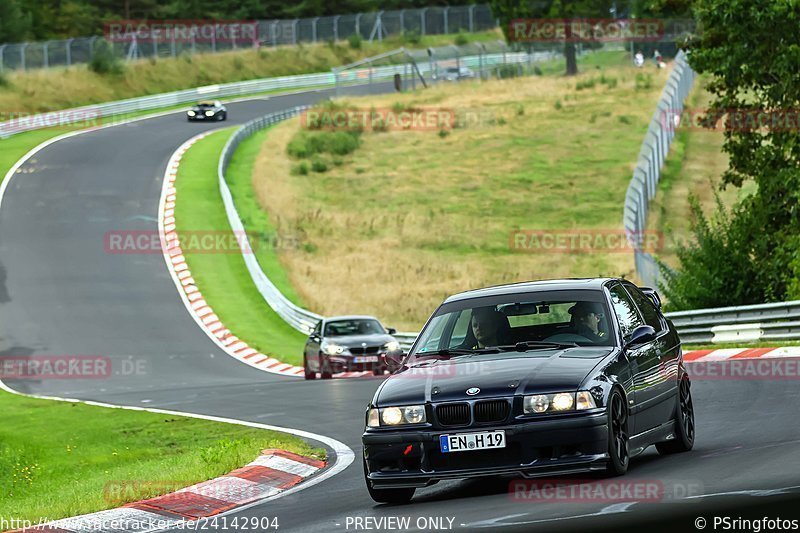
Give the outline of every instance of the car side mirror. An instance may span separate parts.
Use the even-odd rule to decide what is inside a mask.
[[[397,330],[394,328],[387,328],[387,332],[388,334],[393,335],[397,333]]]
[[[633,346],[644,344],[651,342],[656,339],[656,331],[652,326],[646,325],[641,325],[634,329],[624,346],[627,349]]]
[[[406,354],[403,352],[390,352],[385,355],[386,366],[390,373],[394,373],[395,372],[402,367],[402,362]]]

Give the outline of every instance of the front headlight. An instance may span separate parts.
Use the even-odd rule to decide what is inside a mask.
[[[388,341],[384,346],[384,348],[388,351],[396,351],[400,349],[400,345],[399,342],[395,341]]]
[[[377,408],[370,408],[367,417],[367,423],[368,427],[392,426],[421,424],[426,423],[426,413],[424,405],[415,405],[413,406]]]
[[[338,345],[334,343],[323,343],[321,347],[323,352],[328,355],[338,355],[343,353],[345,349],[343,346]]]
[[[597,407],[594,397],[587,391],[578,391],[577,393],[573,392],[567,392],[551,394],[542,394],[525,396],[523,400],[523,410],[525,414],[534,414],[562,412],[591,409]]]
[[[196,115],[196,112],[192,110],[190,110],[187,112],[188,116],[193,117]]]
[[[214,112],[212,111],[206,111],[205,114],[206,117],[212,117],[214,114]]]

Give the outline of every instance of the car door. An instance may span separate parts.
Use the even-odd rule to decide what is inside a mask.
[[[653,394],[653,405],[652,409],[656,425],[671,421],[676,403],[676,397],[678,390],[678,373],[679,351],[678,347],[672,345],[666,322],[651,300],[637,287],[631,283],[623,282],[625,288],[637,307],[645,323],[653,327],[656,332],[656,339],[653,343],[654,358],[657,358],[658,374],[652,378]]]
[[[319,370],[319,355],[321,340],[321,336],[323,321],[319,321],[312,332],[307,339],[304,351],[309,368],[313,370]]]
[[[658,418],[653,408],[656,403],[657,391],[655,384],[655,377],[659,372],[659,362],[658,353],[654,342],[628,347],[624,354],[630,366],[633,379],[634,396],[628,398],[633,422],[630,430],[632,435],[641,433],[658,425]],[[645,323],[630,296],[621,284],[617,283],[608,288],[624,345],[630,337],[631,332]]]

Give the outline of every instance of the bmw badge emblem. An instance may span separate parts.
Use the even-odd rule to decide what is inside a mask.
[[[480,391],[480,389],[476,387],[472,387],[466,390],[466,394],[472,396],[477,395]]]

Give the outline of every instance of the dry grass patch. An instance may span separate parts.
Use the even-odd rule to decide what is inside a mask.
[[[390,95],[347,102],[356,107],[439,106],[455,109],[459,114],[470,113],[473,121],[442,136],[436,131],[364,132],[361,147],[324,173],[291,174],[296,161],[287,156],[286,146],[300,128],[299,120],[285,123],[271,131],[256,161],[253,183],[258,199],[278,226],[301,237],[302,247],[281,253],[281,260],[301,297],[313,310],[325,314],[363,312],[377,315],[393,327],[417,328],[445,295],[479,286],[540,278],[609,275],[635,276],[630,253],[519,253],[509,249],[512,230],[621,229],[622,204],[641,141],[668,73],[651,71],[653,78],[650,88],[637,87],[634,68],[615,66],[601,69],[587,68],[577,79],[557,76],[442,85],[414,94]],[[576,83],[594,78],[596,83],[578,90]]]

